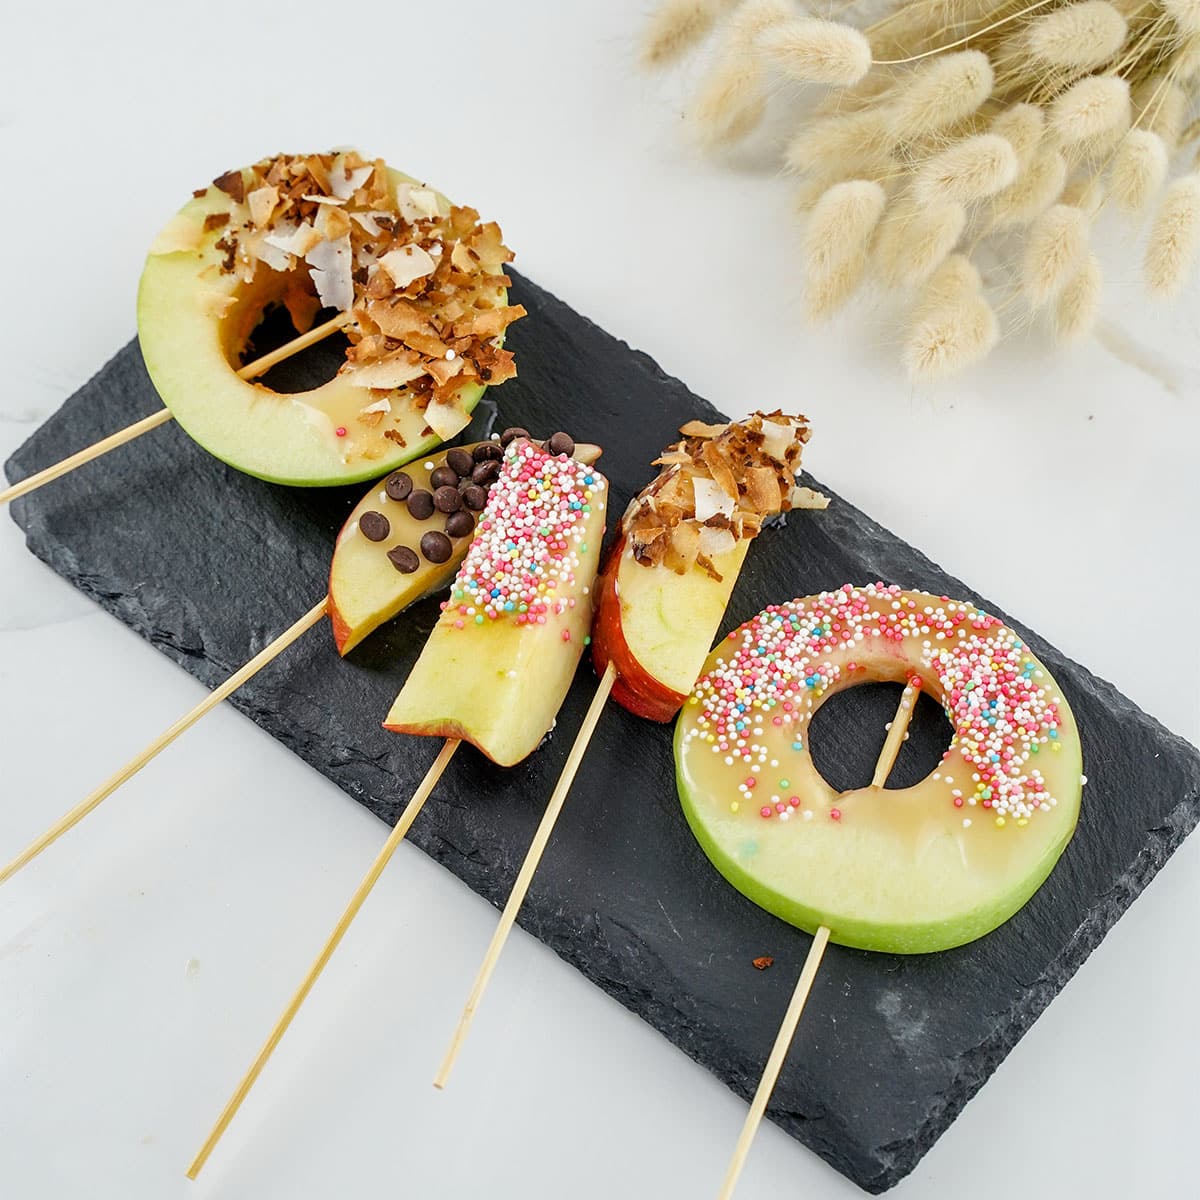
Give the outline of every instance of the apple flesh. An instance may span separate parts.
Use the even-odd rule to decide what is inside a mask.
[[[376,478],[434,449],[442,439],[428,431],[425,415],[413,408],[403,388],[387,393],[399,422],[391,424],[404,443],[383,439],[381,431],[364,427],[357,419],[364,405],[379,397],[339,376],[308,392],[282,395],[236,376],[237,360],[266,307],[308,287],[306,272],[279,273],[261,264],[250,285],[220,271],[219,232],[203,232],[205,216],[229,212],[230,199],[214,187],[182,207],[149,255],[140,282],[137,307],[139,341],[148,372],[163,401],[185,432],[208,452],[240,471],[272,482],[300,486],[336,486]],[[460,406],[469,414],[483,394],[485,384],[467,383],[458,393]],[[392,183],[415,182],[399,172],[391,171]],[[495,304],[505,304],[507,292],[498,286]],[[350,432],[339,438],[338,427]]]
[[[681,575],[662,565],[644,566],[637,562],[623,539],[613,548],[597,586],[598,598],[592,652],[595,669],[602,674],[611,660],[617,674],[612,696],[635,715],[664,723],[674,719],[694,684],[719,629],[750,542],[744,539],[712,561],[722,579],[717,581],[695,563]]]
[[[346,655],[373,631],[418,600],[449,585],[469,548],[471,537],[451,538],[452,556],[444,563],[429,562],[418,550],[423,534],[444,529],[446,515],[437,512],[423,521],[412,516],[405,502],[392,500],[380,483],[365,495],[344,524],[336,541],[329,579],[329,613],[339,654]],[[446,465],[446,450],[407,468],[415,489],[432,490],[429,480],[434,470]],[[360,518],[370,510],[386,516],[391,530],[382,541],[369,541],[360,530]],[[388,551],[403,545],[415,550],[420,561],[416,572],[402,574],[387,557]],[[574,458],[590,465],[600,457],[600,447],[590,444],[577,444]],[[471,450],[480,443],[465,445],[464,449]]]

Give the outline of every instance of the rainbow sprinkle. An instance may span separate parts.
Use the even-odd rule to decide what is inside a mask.
[[[990,811],[996,825],[1026,825],[1028,818],[1057,804],[1035,763],[1043,747],[1058,748],[1061,725],[1058,703],[1045,685],[1044,672],[1015,632],[971,604],[933,597],[915,598],[895,585],[877,583],[860,588],[849,586],[814,597],[770,607],[732,633],[715,667],[698,682],[689,703],[701,708],[691,735],[703,738],[728,763],[761,773],[769,758],[765,732],[784,725],[794,752],[803,746],[800,733],[825,691],[864,667],[847,656],[861,644],[861,657],[915,659],[921,670],[908,678],[909,688],[925,686],[941,701],[955,732],[951,743],[969,766],[970,780],[948,792],[953,806],[977,805]],[[789,804],[782,801],[758,809],[763,818],[786,814]],[[750,796],[759,781],[751,773],[737,786],[742,798]],[[844,814],[834,809],[829,815],[837,821]]]
[[[455,612],[455,628],[508,619],[518,625],[541,624],[577,605],[573,594],[580,553],[586,551],[586,522],[596,498],[605,487],[605,478],[592,468],[568,456],[551,454],[521,438],[508,445],[499,477],[492,486],[475,535],[453,585],[451,597],[441,608]]]

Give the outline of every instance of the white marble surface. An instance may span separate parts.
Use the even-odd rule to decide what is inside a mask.
[[[1110,283],[1101,338],[1059,355],[1036,330],[1009,340],[985,368],[938,390],[912,389],[899,374],[887,308],[869,300],[825,332],[804,328],[788,185],[763,168],[708,165],[682,145],[676,85],[642,78],[630,65],[642,0],[590,6],[460,0],[448,25],[433,6],[201,5],[21,5],[5,15],[0,137],[5,159],[0,456],[9,453],[134,331],[134,294],[147,239],[198,182],[272,150],[357,142],[500,219],[525,271],[730,411],[779,401],[804,407],[817,429],[808,460],[815,473],[1118,686],[1180,734],[1200,741],[1200,654],[1194,634],[1163,639],[1178,617],[1196,618],[1200,419],[1200,289],[1170,311],[1151,307],[1136,287],[1137,249],[1112,228],[1102,242]],[[0,894],[0,1191],[13,1199],[206,1197],[689,1197],[713,1195],[745,1108],[711,1078],[524,934],[515,936],[449,1093],[436,1096],[428,1083],[495,918],[484,903],[418,853],[404,847],[198,1185],[182,1177],[187,1161],[384,835],[383,826],[233,711],[217,711]],[[1179,1196],[1191,1192],[1200,954],[1191,926],[1200,907],[1200,841],[1191,839],[897,1194],[927,1198]],[[202,695],[197,684],[35,561],[9,520],[0,520],[0,858],[6,858]],[[854,1196],[856,1189],[770,1126],[760,1134],[738,1196]],[[377,12],[378,37],[342,25]]]

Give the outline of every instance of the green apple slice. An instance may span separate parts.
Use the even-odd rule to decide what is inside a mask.
[[[368,635],[416,601],[449,585],[470,546],[471,535],[450,538],[452,555],[442,563],[431,562],[421,551],[421,540],[428,532],[446,531],[447,515],[436,511],[424,520],[413,516],[406,501],[391,499],[386,488],[391,477],[372,488],[353,510],[340,531],[335,546],[329,579],[329,613],[339,654],[346,655]],[[449,452],[444,450],[406,467],[414,490],[433,491],[430,480],[435,470],[446,466]],[[384,517],[388,532],[376,541],[365,536],[360,521],[367,512]],[[388,553],[407,547],[418,562],[415,571],[403,572]],[[573,455],[581,463],[592,464],[600,457],[600,447],[592,444],[578,444]],[[471,443],[461,448],[470,453],[483,443]],[[376,520],[374,533],[383,527]]]
[[[302,486],[336,486],[375,478],[434,449],[443,439],[431,430],[429,413],[414,408],[404,388],[376,392],[356,386],[343,374],[310,391],[283,395],[236,375],[238,359],[266,306],[312,292],[306,271],[278,272],[261,263],[251,284],[221,271],[220,229],[205,231],[205,218],[219,219],[231,211],[230,197],[212,187],[187,203],[160,234],[147,259],[138,291],[138,336],[148,372],[163,401],[186,433],[214,456],[247,474],[278,483]],[[365,405],[386,398],[392,410],[386,439],[381,426],[367,427],[359,419]],[[485,384],[469,381],[458,391],[456,407],[469,415],[483,393]],[[398,171],[389,171],[392,187],[416,182]],[[496,306],[505,304],[507,291],[498,285],[493,295]]]
[[[1048,876],[1074,832],[1080,803],[1082,761],[1078,732],[1069,706],[1048,672],[1011,631],[972,606],[919,593],[893,593],[880,588],[842,589],[847,596],[870,599],[861,639],[838,645],[852,622],[823,603],[833,592],[766,610],[717,646],[677,724],[675,744],[678,789],[685,817],[706,854],[728,881],[757,905],[810,932],[825,924],[835,942],[870,950],[915,954],[946,949],[974,940],[1005,922],[1025,904]],[[945,706],[956,734],[939,768],[915,787],[891,790],[873,785],[838,794],[819,775],[808,752],[808,722],[823,700],[840,689],[870,680],[909,681],[914,677]],[[895,615],[912,611],[926,624],[897,639],[872,633]],[[1015,740],[1002,768],[989,765],[996,725],[985,714],[993,715]],[[991,780],[1005,778],[1004,816],[994,806]],[[995,682],[988,660],[1014,675],[1015,682]],[[959,650],[968,669],[955,684]],[[953,628],[937,624],[948,611]],[[1017,704],[1013,688],[1028,694]]]
[[[597,470],[545,466],[550,456],[537,452],[538,473],[531,482],[521,480],[519,455],[529,443],[515,442],[510,446],[502,476],[492,488],[483,524],[455,581],[449,601],[385,721],[385,728],[397,732],[468,740],[499,765],[512,766],[533,752],[551,727],[577,669],[591,623],[592,591],[604,528],[608,483]],[[563,482],[587,498],[577,513],[558,521],[555,495]],[[506,610],[504,596],[530,596],[520,581],[536,579],[536,599],[508,601],[514,607]],[[548,485],[540,483],[542,469],[565,471]],[[502,596],[492,601],[492,589]]]

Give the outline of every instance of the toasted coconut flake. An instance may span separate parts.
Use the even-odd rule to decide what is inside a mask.
[[[310,193],[301,194],[301,199],[319,204],[334,206],[341,206],[345,204],[347,200],[332,196]]]
[[[753,467],[746,474],[746,488],[747,498],[754,509],[760,512],[769,512],[778,511],[781,507],[782,494],[777,471],[773,466]]]
[[[727,495],[736,499],[738,495],[737,481],[731,468],[722,454],[722,449],[714,439],[703,442],[701,450],[701,459],[716,482]]]
[[[711,424],[696,420],[687,423],[680,428],[681,434],[686,438],[714,438],[719,436],[729,428],[728,424]]]
[[[379,263],[398,289],[404,289],[415,280],[432,274],[437,267],[430,254],[418,245],[410,243],[398,249],[390,251],[379,259]]]
[[[408,353],[402,353],[362,366],[356,366],[344,372],[349,382],[355,386],[369,389],[388,390],[401,387],[426,374],[426,368],[415,356]]]
[[[349,214],[351,219],[356,222],[373,238],[381,237],[383,229],[378,222],[378,217],[387,215],[373,212],[355,212]]]
[[[228,195],[237,203],[242,203],[245,199],[245,185],[242,172],[238,170],[225,173],[213,180],[213,186]]]
[[[354,288],[352,276],[352,256],[350,238],[346,236],[333,242],[323,240],[311,249],[305,257],[311,268],[310,273],[323,306],[334,308],[339,311],[348,311],[352,308],[354,299]]]
[[[221,291],[211,290],[206,293],[202,302],[202,307],[205,314],[218,321],[224,318],[230,310],[236,303],[236,297]]]
[[[278,188],[269,185],[265,185],[249,192],[246,198],[246,202],[249,208],[251,219],[254,225],[261,228],[266,226],[279,202],[280,197]]]
[[[330,188],[334,197],[343,200],[349,199],[366,181],[374,171],[373,165],[348,170],[343,167],[340,171],[336,169],[330,174]]]
[[[737,540],[730,529],[721,529],[704,526],[699,533],[699,553],[710,559],[728,552],[734,548]]]
[[[736,494],[732,496],[716,482],[712,479],[697,475],[693,478],[694,502],[694,518],[702,523],[717,515],[721,515],[727,518],[733,514],[736,502]]]
[[[827,508],[830,502],[829,497],[806,486],[795,486],[791,493],[791,505],[792,509],[809,510],[823,510]]]
[[[360,411],[360,415],[377,414],[389,414],[392,410],[392,405],[390,399],[386,397],[383,397],[364,407]]]
[[[461,431],[469,422],[469,415],[464,412],[456,397],[445,401],[434,399],[428,406],[425,414],[427,423],[442,441],[447,441]]]
[[[306,222],[296,227],[285,225],[278,226],[276,231],[265,236],[263,242],[297,258],[306,258],[311,251],[323,241],[322,237],[313,226]]]

